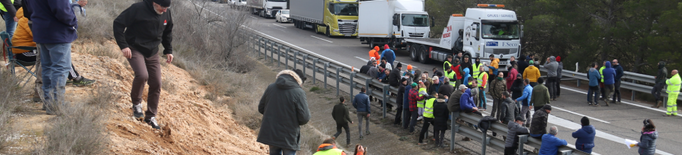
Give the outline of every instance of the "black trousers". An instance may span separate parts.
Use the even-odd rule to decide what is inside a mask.
[[[396,110],[396,114],[394,120],[394,125],[400,124],[402,119],[401,119],[403,111],[403,106],[401,105],[399,105]]]
[[[620,90],[621,82],[619,79],[617,82],[616,80],[614,85],[615,87],[612,100],[613,101],[621,102],[621,94]]]
[[[411,111],[411,117],[409,125],[409,132],[414,132],[416,124],[417,124],[417,119],[419,115],[418,114],[418,110],[415,109],[414,111]]]
[[[349,144],[350,144],[350,135],[349,126],[346,122],[346,124],[337,124],[336,128],[338,133],[334,134],[335,139],[337,139],[337,137],[341,134],[342,130],[342,127],[344,131],[345,129],[346,135],[346,141],[347,139],[346,143]]]
[[[442,146],[443,144],[444,136],[446,131],[445,129],[437,130],[433,129],[435,130],[434,133],[435,134],[434,137],[436,141],[436,145],[438,146]],[[436,128],[435,126],[434,124],[434,128]]]
[[[434,119],[432,118],[428,118],[424,117],[424,122],[422,126],[422,128],[420,132],[419,139],[419,143],[422,143],[424,138],[425,138],[426,133],[427,133],[430,126],[431,125],[434,123]]]
[[[402,125],[403,129],[408,129],[410,122],[412,113],[413,112],[409,111],[409,107],[405,107],[407,108],[403,108],[403,114],[404,112],[403,119],[403,123]]]
[[[516,155],[518,147],[505,147],[504,151],[504,155]]]
[[[665,84],[666,83],[657,83],[653,88],[651,94],[655,96],[656,102],[661,101],[662,101],[661,94],[661,92]]]
[[[558,97],[560,96],[561,88],[560,90],[561,86],[560,88],[561,81],[561,77],[558,77],[557,81],[556,82],[556,96]]]

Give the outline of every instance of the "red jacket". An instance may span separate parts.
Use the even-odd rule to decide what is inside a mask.
[[[456,65],[458,66],[451,66],[451,68],[454,72],[455,71],[457,79],[460,80],[462,79],[462,75],[459,70],[460,65]]]
[[[415,89],[411,89],[409,93],[408,102],[409,100],[409,111],[413,111],[417,110],[417,101],[419,101],[424,100],[424,96],[420,96],[418,95],[418,91]]]
[[[507,78],[506,79],[507,90],[511,90],[511,87],[513,83],[516,79],[518,74],[518,71],[516,69],[512,68],[509,72],[509,74]]]

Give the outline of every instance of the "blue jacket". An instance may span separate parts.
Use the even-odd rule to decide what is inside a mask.
[[[611,85],[615,83],[616,72],[615,71],[611,66],[611,63],[607,61],[606,63],[605,61],[605,69],[603,70],[604,82],[605,85]]]
[[[542,137],[541,149],[539,151],[539,155],[556,155],[560,146],[563,146],[567,145],[567,144],[566,140],[560,139],[551,134],[544,134]]]
[[[575,145],[576,149],[583,151],[587,153],[591,153],[593,148],[595,147],[594,140],[596,134],[596,130],[594,126],[590,125],[586,125],[588,126],[584,126],[580,129],[572,133],[572,137],[577,138]]]
[[[466,84],[464,85],[469,86],[468,82],[468,78],[472,76],[468,73],[470,72],[469,69],[470,68],[465,68],[464,70],[463,68],[464,75],[463,80],[463,84]]]
[[[70,43],[76,39],[77,39],[77,33],[76,29],[78,28],[76,17],[71,7],[70,1],[66,0],[35,0],[30,3],[31,10],[33,10],[31,17],[33,24],[32,31],[33,29],[33,38],[34,42],[44,44],[49,44]]]
[[[395,60],[396,56],[394,51],[390,49],[384,49],[386,50],[382,51],[381,56],[380,54],[381,58],[386,58],[387,62],[391,63],[392,65]]]
[[[353,106],[357,109],[357,112],[364,112],[371,113],[371,110],[369,97],[370,96],[366,95],[363,91],[355,96],[353,102],[352,101]]]
[[[460,109],[463,111],[467,111],[476,107],[475,103],[474,102],[473,97],[471,97],[471,94],[470,89],[467,89],[462,95],[460,99]]]
[[[590,68],[588,72],[589,84],[589,86],[598,86],[599,82],[601,78],[601,76],[598,70],[593,68]]]
[[[533,88],[533,87],[529,86],[531,85],[526,85],[526,86],[523,91],[523,95],[515,100],[519,100],[522,101],[523,104],[521,105],[525,106],[529,106],[530,101],[532,97],[531,96]]]
[[[384,79],[388,76],[384,73],[386,72],[380,72],[378,75],[377,79]]]
[[[408,96],[409,98],[409,93],[412,88],[410,84],[412,82],[408,82],[408,84],[405,88],[405,91],[403,97],[403,108],[405,109],[409,109],[410,108],[406,108],[409,107],[409,103]]]
[[[621,81],[622,76],[624,75],[624,71],[622,67],[623,66],[618,65],[617,65],[613,66],[613,67],[616,73],[615,80],[616,81]]]

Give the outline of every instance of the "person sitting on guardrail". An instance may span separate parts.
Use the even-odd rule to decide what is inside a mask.
[[[521,116],[517,116],[514,121],[509,121],[507,124],[508,129],[508,133],[505,140],[505,144],[504,155],[515,155],[517,154],[518,144],[518,135],[526,134],[530,133],[529,132],[528,128],[524,127],[523,124],[524,124],[526,120],[525,118]]]
[[[456,88],[456,89],[450,96],[447,104],[449,112],[459,112],[460,110],[460,99],[467,88],[465,85],[461,84]],[[453,116],[453,120],[454,119],[458,116]]]
[[[655,75],[655,84],[651,92],[652,96],[653,94],[656,99],[656,103],[651,107],[654,108],[658,108],[663,104],[663,100],[661,97],[661,92],[665,85],[666,79],[667,81],[668,74],[667,70],[665,66],[667,64],[663,61],[660,61],[658,64],[658,73],[656,77]]]
[[[605,92],[606,94],[603,95],[603,101],[605,102],[606,106],[609,106],[610,100],[613,94],[615,79],[616,74],[614,69],[611,67],[611,63],[609,61],[605,61],[605,67],[602,71],[602,74]]]
[[[360,69],[360,73],[364,74],[368,74],[368,73],[370,69],[370,68],[375,66],[374,63],[375,65],[375,60],[369,60],[366,65],[363,65]]]
[[[444,95],[449,96],[454,90],[454,86],[450,84],[455,82],[454,81],[450,82],[451,80],[447,77],[445,77],[443,81],[445,82],[439,87],[438,93]]]
[[[419,117],[418,111],[417,102],[418,101],[424,100],[424,96],[419,95],[418,91],[420,88],[417,83],[413,83],[412,85],[412,89],[409,90],[408,100],[409,102],[409,110],[411,114],[410,115],[409,131],[410,133],[414,133],[414,128],[417,122],[417,118]]]
[[[415,72],[413,69],[413,66],[409,64],[408,64],[406,68],[406,71],[401,75],[404,76],[410,75],[408,76],[412,77],[416,77],[414,76]]]
[[[385,58],[389,64],[393,65],[396,58],[395,52],[392,50],[390,48],[388,44],[385,44],[384,46],[384,50],[382,52],[380,56],[382,59]]]
[[[368,135],[370,134],[369,127],[369,118],[371,113],[371,109],[369,97],[366,93],[366,88],[362,86],[361,91],[361,92],[356,95],[353,99],[352,103],[353,107],[357,109],[358,124],[359,132],[358,130],[359,138],[361,141],[363,138],[362,128],[363,118],[366,122],[366,133],[364,134]]]
[[[460,98],[460,110],[467,113],[475,113],[481,115],[480,111],[479,113],[478,110],[474,102],[474,99],[471,93],[471,89],[466,89],[465,91]]]
[[[535,85],[537,86],[533,87],[533,90],[530,103],[533,105],[534,105],[533,111],[536,111],[542,108],[544,105],[549,104],[550,104],[551,100],[550,97],[550,93],[545,85],[541,84],[545,81],[544,80],[543,78],[539,78],[538,81],[539,85]]]
[[[525,79],[529,79],[530,80],[530,84],[533,88],[534,87],[539,83],[537,83],[537,79],[541,77],[541,75],[539,69],[536,67],[540,64],[539,63],[535,63],[526,68],[523,74],[523,78]]]
[[[671,79],[666,80],[668,97],[667,106],[667,111],[665,115],[666,116],[676,116],[677,114],[677,100],[680,90],[680,86],[682,82],[678,73],[678,70],[674,69],[676,70],[672,70],[671,74],[673,75]]]
[[[575,145],[576,149],[580,150],[587,153],[591,153],[593,148],[595,147],[594,140],[596,134],[596,130],[594,126],[590,125],[589,118],[585,116],[581,118],[581,122],[582,128],[572,133],[572,137],[577,138]]]
[[[587,74],[587,76],[589,80],[589,86],[587,96],[588,105],[593,106],[599,106],[598,102],[599,92],[600,94],[599,87],[599,82],[601,78],[600,74],[597,70],[598,65],[595,61],[590,68]]]
[[[640,142],[635,145],[635,146],[639,147],[638,152],[641,155],[654,155],[656,151],[656,140],[658,137],[658,132],[656,131],[656,127],[651,119],[645,119],[643,122],[644,125],[642,129],[640,138]]]
[[[621,91],[620,93],[621,80],[624,74],[624,71],[622,67],[619,63],[617,59],[613,59],[615,60],[612,60],[613,69],[615,70],[616,74],[615,78],[614,79],[614,93],[612,99],[612,103],[618,102],[616,103],[621,103]]]
[[[443,141],[445,132],[448,128],[447,124],[449,117],[450,112],[449,112],[447,104],[449,100],[447,99],[449,98],[447,94],[442,94],[438,93],[438,98],[434,103],[434,134],[435,142],[437,147],[444,147]]]
[[[549,134],[544,134],[542,137],[542,141],[541,148],[539,151],[539,155],[556,155],[558,152],[558,148],[562,146],[566,146],[567,145],[567,141],[559,138],[555,136],[559,133],[557,126],[551,126]],[[531,136],[532,134],[532,126],[531,128]]]
[[[387,70],[392,70],[393,68],[393,64],[387,62],[386,58],[382,58],[381,61],[380,65],[384,65],[384,68]]]
[[[532,97],[531,98],[532,90],[533,89],[530,85],[530,80],[528,79],[524,79],[523,82],[524,86],[522,96],[516,99],[516,102],[520,102],[522,107],[521,108],[521,115],[523,116],[525,115],[526,120],[529,120],[530,118],[530,109],[533,109],[533,106],[531,102],[530,101]],[[529,127],[529,123],[528,122],[524,125],[527,127]]]
[[[548,118],[550,113],[552,109],[551,105],[545,105],[539,110],[534,112],[530,128],[530,136],[536,138],[540,138],[545,134],[547,133],[546,129],[548,122]]]
[[[368,69],[367,75],[371,77],[372,78],[377,79],[380,72],[379,71],[379,67],[381,66],[370,66],[369,71]]]

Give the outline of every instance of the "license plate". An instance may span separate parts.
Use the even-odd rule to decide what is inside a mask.
[[[501,62],[498,64],[503,65],[507,65],[507,62]]]

